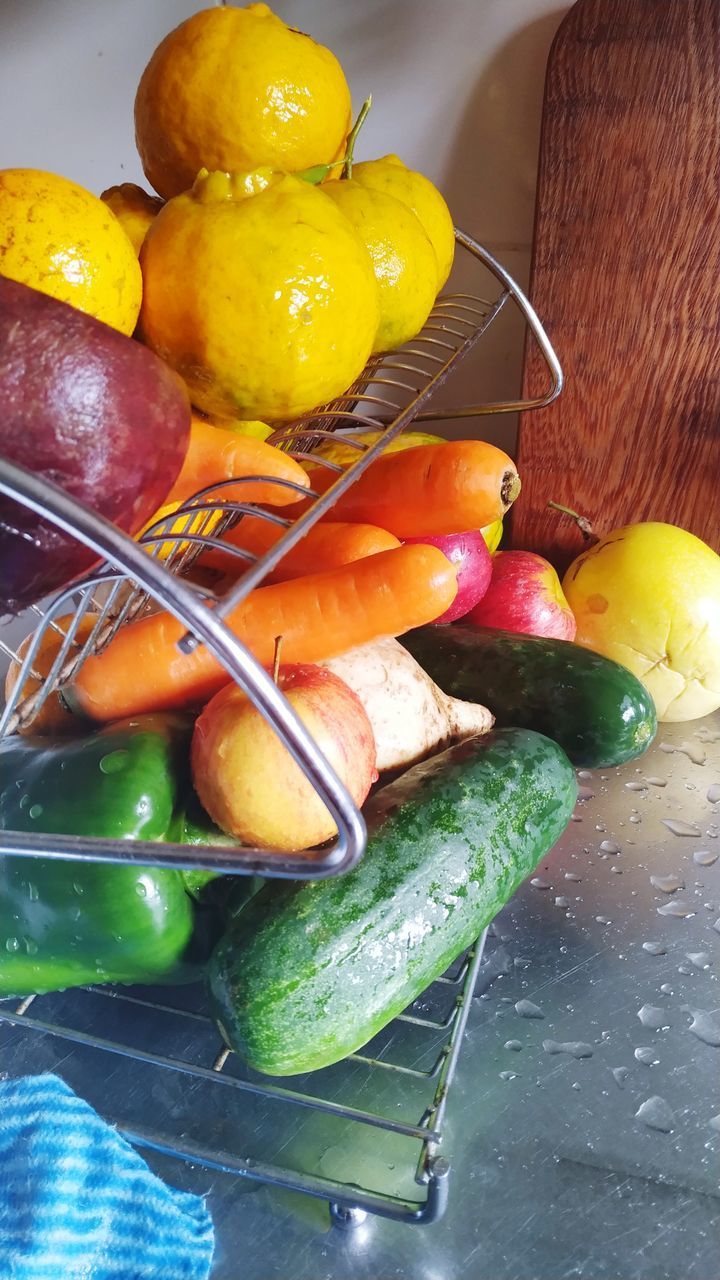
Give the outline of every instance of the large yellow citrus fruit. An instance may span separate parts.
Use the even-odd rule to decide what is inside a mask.
[[[380,295],[380,320],[373,349],[376,353],[391,351],[407,342],[421,330],[432,308],[437,292],[437,270],[434,250],[418,219],[406,205],[392,195],[362,186],[353,180],[338,179],[324,183],[321,190],[333,200],[355,229],[371,256]]]
[[[142,291],[142,278],[133,246],[115,217],[98,197],[66,178],[50,173],[29,169],[8,169],[0,171],[0,274],[70,304],[126,334],[131,334],[137,321]]]
[[[345,467],[357,461],[363,451],[346,442],[350,439],[367,447],[375,443],[383,434],[379,429],[338,433],[332,440],[326,440],[313,451],[313,458],[321,457],[337,465]],[[444,438],[424,432],[405,431],[399,434],[384,449],[385,454],[395,453],[422,445],[444,443]],[[311,459],[302,464],[311,470],[315,462]]]
[[[140,326],[144,340],[186,380],[194,405],[212,416],[275,421],[296,417],[345,391],[362,370],[373,345],[378,322],[378,291],[370,258],[348,221],[320,190],[298,178],[264,169],[246,175],[202,174],[191,190],[169,201],[152,224],[140,252],[145,287]]]
[[[101,200],[110,208],[128,236],[136,253],[139,254],[140,248],[150,225],[163,205],[163,201],[157,197],[153,197],[137,185],[130,183],[125,183],[109,188],[101,193]]]
[[[146,176],[157,192],[167,199],[189,188],[201,167],[235,172],[265,165],[295,171],[334,160],[342,153],[351,122],[351,99],[344,73],[335,56],[308,36],[290,28],[263,3],[237,8],[231,5],[200,10],[168,34],[155,51],[142,76],[135,100],[136,141]]]
[[[503,519],[498,519],[480,530],[491,555],[497,551],[503,536]]]
[[[676,526],[657,522],[633,524],[611,532],[574,561],[563,579],[563,589],[577,621],[577,642],[625,665],[640,678],[652,694],[660,721],[687,721],[708,714],[720,706],[720,556],[694,535]]]
[[[442,195],[432,182],[422,174],[407,168],[396,155],[391,154],[382,158],[353,165],[352,176],[354,180],[365,186],[394,196],[410,207],[421,223],[435,251],[438,270],[437,290],[441,289],[447,280],[454,260],[455,242],[453,222],[449,209]]]

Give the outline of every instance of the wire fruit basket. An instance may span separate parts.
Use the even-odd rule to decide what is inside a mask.
[[[533,409],[549,404],[562,390],[561,368],[532,305],[500,264],[469,235],[455,231],[464,262],[493,285],[440,295],[422,333],[399,351],[372,358],[358,382],[339,399],[278,430],[269,440],[281,449],[331,469],[337,477],[294,522],[227,495],[228,482],[201,491],[135,541],[55,487],[0,459],[0,488],[94,549],[101,564],[42,608],[34,607],[36,629],[22,656],[0,637],[0,649],[20,670],[0,719],[0,737],[32,723],[45,701],[66,686],[88,656],[100,652],[123,624],[159,606],[174,615],[186,629],[177,647],[186,654],[203,644],[253,701],[297,761],[334,818],[339,834],[330,845],[296,855],[224,844],[203,847],[6,831],[0,833],[0,854],[203,869],[231,874],[310,879],[344,873],[362,858],[366,835],[362,815],[275,683],[233,633],[228,621],[233,611],[386,448],[411,422]],[[338,1220],[353,1222],[366,1212],[423,1223],[438,1218],[446,1204],[449,1164],[439,1153],[446,1105],[483,951],[484,934],[463,958],[365,1049],[333,1067],[301,1078],[293,1089],[248,1072],[224,1046],[199,991],[189,988],[157,994],[145,988],[91,988],[0,1003],[0,1022],[7,1028],[7,1048],[24,1044],[27,1032],[43,1032],[66,1061],[68,1041],[81,1060],[122,1061],[129,1101],[136,1072],[150,1077],[163,1100],[169,1136],[156,1133],[142,1115],[112,1116],[133,1143],[196,1163],[328,1199]],[[508,305],[518,308],[545,361],[549,385],[537,398],[442,409],[435,395]],[[224,1101],[231,1095],[240,1100],[259,1132],[288,1134],[308,1109],[325,1134],[326,1125],[384,1135],[401,1166],[425,1192],[421,1199],[398,1178],[382,1190],[372,1169],[361,1182],[348,1170],[322,1172],[305,1153],[297,1162],[267,1158],[267,1142],[253,1154],[241,1110],[232,1151],[227,1150]],[[250,514],[281,524],[283,532],[270,550],[258,558],[232,541],[242,572],[217,591],[194,577],[193,568],[203,548],[229,549],[222,536]],[[207,1126],[194,1138],[173,1118],[188,1087],[205,1095],[204,1109],[218,1109],[224,1121],[214,1140]],[[339,431],[358,457],[345,469],[315,453],[319,444]],[[60,646],[47,674],[41,681],[34,664],[49,629],[59,633]],[[371,445],[352,438],[355,427],[379,433]],[[379,1099],[377,1108],[356,1101],[359,1094]],[[407,1159],[407,1142],[421,1148],[412,1161]],[[410,1108],[407,1119],[398,1120],[390,1111]],[[107,1112],[107,1100],[101,1093],[97,1109]]]

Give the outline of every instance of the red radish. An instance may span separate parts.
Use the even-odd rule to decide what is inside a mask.
[[[456,597],[446,611],[435,619],[434,623],[449,623],[464,617],[483,597],[491,581],[493,561],[481,531],[473,530],[468,532],[431,536],[421,536],[402,539],[406,543],[431,545],[440,549],[452,563],[458,567]]]
[[[465,621],[479,626],[573,641],[576,631],[576,621],[564,595],[557,573],[549,562],[537,554],[524,551],[498,552],[492,559],[492,577],[489,587],[480,602],[467,614]]]

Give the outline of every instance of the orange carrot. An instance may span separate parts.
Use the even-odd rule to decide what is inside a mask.
[[[229,616],[228,625],[262,664],[271,665],[276,637],[283,636],[283,663],[317,662],[382,636],[393,636],[435,619],[447,608],[457,594],[456,569],[438,548],[418,543],[379,553],[342,567],[284,583],[255,589]],[[146,711],[200,705],[228,681],[228,674],[203,645],[186,656],[176,646],[186,628],[168,613],[158,613],[123,626],[105,650],[85,661],[68,695],[71,706],[96,720],[107,721]]]
[[[216,427],[193,415],[188,450],[179,475],[163,506],[183,502],[208,485],[235,478],[265,476],[292,481],[305,488],[309,488],[309,478],[301,466],[289,455],[261,440]],[[228,486],[227,490],[215,490],[210,498],[218,501],[257,502],[275,506],[292,504],[300,499],[290,488],[265,481],[249,482]]]
[[[267,578],[266,582],[279,582],[338,567],[376,553],[398,547],[401,542],[393,535],[373,525],[342,523],[322,523],[311,528],[297,545],[288,552]],[[284,527],[258,517],[245,517],[241,523],[223,535],[223,541],[261,556],[271,548],[286,531]],[[237,576],[249,562],[215,548],[209,548],[202,556],[202,564]]]
[[[503,451],[484,441],[451,441],[438,445],[425,445],[378,458],[330,510],[329,519],[341,521],[368,522],[382,527],[400,538],[461,532],[482,527],[502,517],[519,493],[520,483],[515,464]],[[309,472],[312,486],[318,492],[325,492],[338,477],[322,467]],[[303,499],[303,507],[292,510],[293,519],[309,503]]]

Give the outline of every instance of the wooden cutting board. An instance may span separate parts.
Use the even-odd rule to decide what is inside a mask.
[[[562,23],[550,53],[546,79],[530,296],[554,343],[566,377],[566,388],[554,405],[521,418],[518,457],[524,488],[512,519],[512,545],[533,548],[563,567],[581,549],[582,539],[570,521],[546,509],[550,498],[592,515],[601,531],[635,520],[657,519],[683,525],[720,550],[720,0],[578,0]],[[543,386],[542,364],[529,343],[524,376],[526,395]]]

